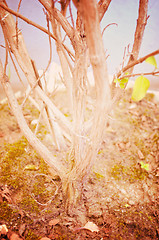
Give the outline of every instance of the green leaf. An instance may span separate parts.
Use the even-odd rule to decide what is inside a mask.
[[[140,164],[141,164],[141,168],[147,170],[145,171],[149,171],[149,164],[146,164],[141,161]]]
[[[139,76],[141,77],[136,78],[133,88],[132,97],[131,95],[132,100],[137,101],[139,101],[144,98],[148,89],[150,85],[150,84],[149,80],[145,77],[143,76]]]
[[[145,61],[146,62],[154,66],[156,67],[154,68],[157,68],[157,64],[156,60],[154,56],[150,56],[152,57],[148,57]]]
[[[125,72],[125,75],[129,75],[129,72]]]
[[[116,83],[120,81],[119,79],[114,79],[114,83]]]
[[[119,81],[122,83],[127,83],[128,82],[128,78],[124,78]]]
[[[128,78],[119,79],[118,77],[118,79],[114,79],[115,84],[116,83],[119,83],[120,88],[123,89],[124,89],[125,85],[125,83],[129,82],[128,81]]]
[[[120,84],[119,84],[121,89],[124,89],[125,85],[125,84],[121,82]]]

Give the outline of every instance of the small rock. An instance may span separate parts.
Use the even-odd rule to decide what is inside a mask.
[[[52,226],[54,226],[60,222],[60,220],[58,219],[53,219],[49,221],[49,225]]]

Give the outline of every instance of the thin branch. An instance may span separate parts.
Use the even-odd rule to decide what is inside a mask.
[[[7,48],[5,46],[1,45],[0,46],[0,47],[5,48]]]
[[[111,23],[109,24],[104,28],[102,32],[102,37],[104,33],[104,32],[109,26],[114,25],[118,26],[118,24],[116,23]]]
[[[5,42],[6,46],[5,51],[6,49],[6,54],[5,61],[4,72],[6,75],[6,70],[8,63],[8,55],[9,47],[6,39],[5,37]]]
[[[137,76],[146,75],[152,75],[158,77],[159,75],[156,74],[159,74],[159,71],[154,72],[153,70],[153,72],[141,73],[131,74],[124,76],[123,76],[119,78],[120,80],[124,78],[128,78]]]
[[[54,16],[57,21],[62,27],[63,29],[66,33],[70,39],[71,42],[74,49],[76,49],[77,45],[80,40],[80,36],[77,33],[77,32],[71,25],[63,15],[58,9],[54,8]],[[48,0],[38,0],[46,9],[50,14],[51,16],[52,14],[52,1]]]
[[[73,28],[75,28],[74,23],[72,11],[71,6],[71,2],[69,0],[69,10],[72,24]]]
[[[122,66],[118,69],[122,70],[124,67],[124,65],[129,56],[130,56],[129,47],[130,44],[128,44],[128,46],[124,48],[124,51],[122,63],[120,65]]]
[[[41,76],[39,76],[35,68],[35,64],[33,60],[31,60],[35,74],[37,78],[36,82],[35,83],[29,90],[26,95],[24,100],[23,101],[21,105],[23,107],[27,99],[31,93],[32,91],[37,85],[38,83],[41,87],[41,83],[40,80],[45,74],[49,67],[51,63],[52,55],[52,51],[51,42],[50,35],[51,33],[49,27],[49,19],[47,13],[44,14],[46,14],[46,18],[47,22],[49,40],[50,54],[49,61],[46,68],[43,72]]]
[[[51,63],[52,55],[52,51],[51,38],[51,34],[49,24],[49,18],[47,12],[44,12],[46,16],[47,25],[48,31],[49,35],[48,33],[49,39],[49,48],[50,52],[49,50],[50,54],[49,60],[47,66],[42,75],[41,77],[40,75],[40,80],[41,78],[44,74],[45,74],[49,67]]]
[[[148,4],[148,0],[140,0],[139,5],[139,10],[137,22],[136,29],[135,33],[133,46],[131,55],[130,56],[128,63],[128,65],[132,62],[136,60],[137,60],[139,53],[143,37],[145,28],[146,27],[148,16],[147,18]],[[133,71],[133,67],[131,70],[131,74]]]
[[[12,56],[11,51],[9,51],[10,57],[12,61],[14,67],[17,75],[20,81],[24,88],[25,89],[24,83],[23,82],[21,78],[17,68],[14,60]]]
[[[18,47],[18,17],[16,15],[16,37],[17,49]],[[18,5],[17,14],[19,11],[22,0],[20,0]]]
[[[9,8],[5,5],[1,3],[0,2],[0,7],[4,9],[14,15],[18,17],[29,24],[39,29],[45,33],[49,35],[49,34],[48,30],[36,23],[30,20],[19,13],[18,13],[13,10]],[[62,43],[63,46],[68,53],[70,57],[70,55],[74,58],[75,58],[74,54],[71,51],[66,45]],[[51,33],[50,32],[51,39],[52,37],[55,41],[57,40],[55,36]]]

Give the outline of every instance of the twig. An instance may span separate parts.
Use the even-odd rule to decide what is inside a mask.
[[[71,6],[71,2],[69,0],[69,10],[72,24],[73,28],[75,28],[74,23],[72,11]]]
[[[17,68],[14,60],[12,56],[11,51],[9,51],[10,57],[11,59],[16,72],[19,79],[24,88],[25,88],[24,84],[21,78]]]
[[[123,69],[125,60],[126,58],[126,46],[124,49],[123,59],[121,69]]]
[[[146,75],[152,75],[158,77],[159,75],[156,74],[159,74],[159,71],[157,71],[155,72],[142,73],[132,74],[123,76],[119,78],[120,80],[124,78],[128,78],[137,76]]]
[[[51,44],[50,33],[49,24],[49,20],[47,14],[48,13],[44,13],[46,14],[47,24],[49,35],[49,42],[50,52],[50,56],[49,61],[45,70],[44,70],[42,75],[40,76],[38,76],[38,74],[35,68],[35,64],[33,60],[31,60],[33,67],[37,80],[35,83],[30,89],[27,93],[24,100],[23,101],[21,105],[23,107],[27,99],[32,91],[36,86],[38,84],[39,84],[41,88],[40,80],[45,74],[48,69],[51,62],[52,56],[52,49]]]
[[[124,64],[129,56],[130,56],[129,47],[130,44],[128,44],[128,46],[124,48],[124,51],[122,63],[120,65],[122,66],[118,69],[122,70],[124,68]],[[127,55],[126,53],[127,50]]]
[[[62,43],[66,40],[67,34],[65,34],[64,39],[63,37]]]
[[[0,46],[0,47],[5,48],[7,48],[5,46],[1,45]]]
[[[102,32],[102,37],[104,33],[104,32],[109,26],[114,25],[118,26],[118,24],[116,23],[111,23],[109,24],[104,28]]]
[[[16,15],[16,37],[17,49],[18,47],[18,17]],[[22,0],[20,0],[18,5],[17,14],[19,11]]]
[[[47,12],[44,12],[46,16],[47,26],[49,34],[48,33],[49,39],[49,43],[50,55],[48,63],[46,68],[43,74],[44,75],[48,69],[51,63],[52,56],[52,52],[51,39],[51,34],[49,24],[49,18]]]
[[[7,39],[5,36],[5,39],[6,47],[4,48],[8,49],[9,54],[11,59],[16,72],[19,79],[24,88],[25,88],[25,87],[22,80],[20,76],[17,68],[12,56],[11,51],[11,50],[6,39]],[[5,64],[4,71],[6,75],[6,67],[7,65],[5,61]],[[6,33],[5,32],[4,30],[4,37]]]
[[[6,70],[8,63],[8,53],[9,49],[8,51],[9,47],[6,39],[5,37],[5,42],[6,46],[5,51],[6,49],[5,61],[4,70],[4,74],[6,74]]]

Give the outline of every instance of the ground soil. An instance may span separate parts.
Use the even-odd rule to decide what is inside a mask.
[[[60,179],[56,176],[51,175],[50,171],[44,162],[28,144],[26,140],[23,136],[7,103],[0,104],[0,217],[0,225],[5,224],[9,230],[10,234],[0,234],[0,239],[23,239],[31,240],[44,238],[53,239],[80,239],[78,240],[86,239],[127,239],[131,240],[138,239],[159,239],[159,188],[158,184],[159,180],[159,105],[155,100],[153,94],[147,94],[146,98],[139,102],[132,102],[130,98],[131,92],[130,89],[123,99],[117,105],[109,116],[109,123],[104,131],[104,138],[91,174],[83,187],[82,203],[76,208],[76,213],[67,215],[62,198]],[[25,116],[30,127],[34,130],[35,128],[32,119],[37,119],[38,115],[38,111],[28,101],[24,109]],[[53,99],[68,118],[69,117],[67,104],[62,93]],[[42,124],[38,133],[39,138],[45,141],[49,141],[47,132]],[[54,149],[53,156],[67,160],[67,152],[60,153]],[[93,230],[84,227],[87,222],[95,223]],[[13,238],[11,233],[16,233],[17,238]]]

